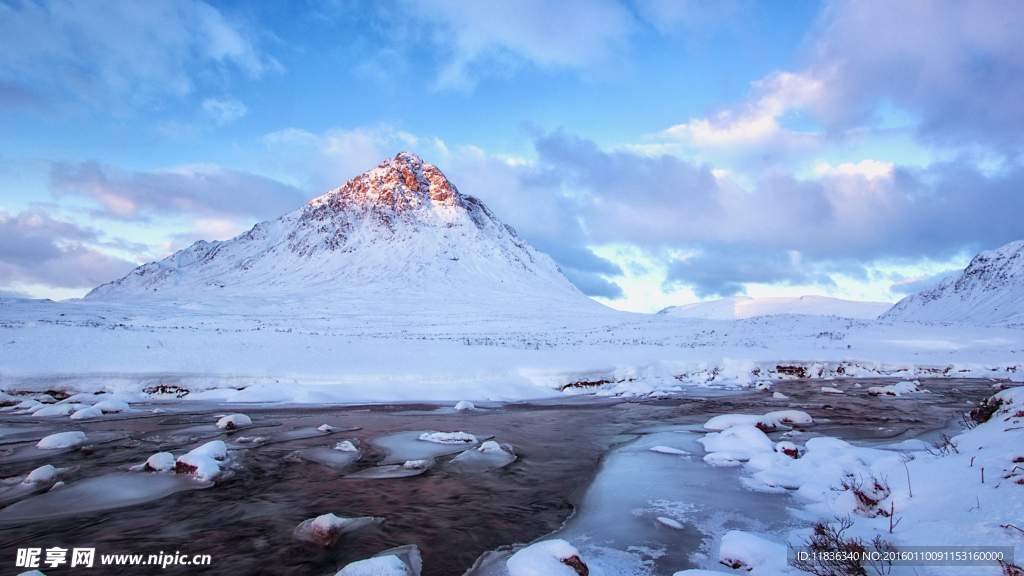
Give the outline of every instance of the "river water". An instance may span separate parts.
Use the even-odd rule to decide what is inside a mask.
[[[710,533],[740,526],[770,532],[799,522],[784,512],[790,496],[753,493],[739,487],[740,470],[707,467],[695,442],[700,425],[716,413],[758,413],[789,408],[807,411],[817,422],[805,434],[835,436],[858,443],[880,444],[956,431],[959,413],[992,393],[992,381],[922,380],[931,393],[891,399],[870,398],[863,390],[892,380],[878,380],[854,389],[848,381],[846,395],[822,395],[820,381],[784,381],[773,386],[790,398],[775,401],[769,392],[690,388],[662,399],[626,400],[580,396],[522,404],[484,404],[468,412],[421,404],[322,407],[220,406],[186,402],[133,405],[132,412],[87,422],[0,413],[0,477],[18,477],[45,463],[66,469],[63,488],[24,499],[16,507],[0,511],[0,573],[18,574],[15,559],[18,548],[96,548],[96,554],[210,554],[212,563],[203,567],[161,567],[41,568],[49,576],[74,573],[131,574],[197,573],[208,574],[324,575],[389,548],[415,543],[423,557],[423,575],[460,575],[478,563],[474,574],[497,574],[509,547],[552,535],[591,545],[590,554],[604,554],[608,564],[622,551],[622,573],[668,574],[692,566],[707,551]],[[425,474],[404,478],[346,478],[363,470],[375,469],[395,449],[380,437],[400,432],[464,431],[512,447],[518,459],[503,468],[471,473],[451,463],[456,454],[439,456]],[[225,440],[233,449],[228,477],[203,490],[130,485],[138,475],[157,474],[125,471],[160,450],[179,454],[213,439]],[[350,517],[375,516],[384,522],[346,534],[331,548],[299,541],[292,534],[299,522],[327,513]],[[347,439],[363,448],[361,459],[341,468],[302,457]],[[83,430],[91,440],[83,447],[65,451],[37,451],[32,447],[43,435],[68,430]],[[253,427],[226,433],[211,426],[221,415],[237,412],[251,416]],[[694,454],[694,458],[665,460],[647,448],[671,442]],[[686,526],[674,531],[647,520],[675,514]],[[113,508],[136,489],[134,505]],[[339,429],[326,435],[315,430],[324,423]],[[60,501],[54,495],[76,487],[78,491]]]

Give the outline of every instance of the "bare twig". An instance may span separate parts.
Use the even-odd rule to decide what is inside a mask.
[[[1024,533],[1024,530],[1016,526],[1011,524],[1006,524],[1008,525],[1001,525],[1002,528],[1007,528],[1007,529],[1011,528],[1019,531],[1023,533]]]

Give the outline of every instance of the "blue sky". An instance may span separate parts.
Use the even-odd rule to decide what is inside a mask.
[[[463,192],[478,196],[540,250],[550,253],[580,289],[614,307],[641,311],[721,296],[821,294],[847,298],[892,301],[964,265],[976,253],[1023,237],[1024,53],[1024,5],[1014,2],[873,2],[856,0],[791,2],[657,0],[383,1],[209,2],[178,0],[80,2],[0,0],[0,295],[69,298],[200,239],[228,239],[261,220],[275,218],[406,148],[439,166]]]

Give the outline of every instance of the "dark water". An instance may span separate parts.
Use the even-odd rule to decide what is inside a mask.
[[[818,421],[812,432],[861,441],[900,440],[954,429],[958,414],[992,393],[991,381],[921,381],[934,393],[882,400],[866,396],[866,387],[835,396],[820,394],[821,382],[784,381],[774,387],[791,397],[786,401],[768,400],[770,392],[728,393],[692,390],[666,399],[643,401],[580,400],[557,403],[511,404],[462,415],[424,405],[310,408],[198,407],[192,404],[163,405],[166,414],[142,412],[90,423],[0,415],[7,440],[18,429],[37,429],[34,439],[55,431],[82,430],[91,435],[106,431],[125,431],[125,438],[40,459],[13,462],[0,460],[0,478],[24,474],[40,465],[81,466],[67,479],[67,483],[128,468],[160,450],[179,452],[212,439],[231,440],[232,436],[208,431],[219,413],[244,412],[265,429],[236,431],[233,436],[283,437],[291,429],[316,426],[361,427],[358,431],[268,444],[239,452],[233,475],[209,489],[181,492],[146,504],[52,520],[0,526],[0,573],[19,574],[14,561],[18,547],[95,547],[98,554],[152,554],[177,552],[212,555],[212,565],[204,567],[153,567],[41,568],[48,576],[76,573],[129,574],[171,573],[309,575],[332,574],[349,562],[361,560],[390,547],[416,543],[423,555],[424,575],[462,575],[482,553],[512,544],[529,542],[557,530],[570,515],[604,453],[616,444],[636,437],[623,434],[643,427],[701,423],[711,415],[730,412],[755,413],[790,408],[805,410]],[[416,430],[467,431],[513,445],[519,459],[505,468],[480,474],[465,474],[446,466],[447,456],[421,477],[380,480],[345,480],[340,471],[285,456],[298,449],[329,445],[352,436],[364,440],[387,433]],[[291,532],[301,521],[329,512],[342,516],[376,516],[386,518],[384,524],[346,534],[332,549],[296,541]],[[385,455],[371,450],[346,473],[376,464]]]

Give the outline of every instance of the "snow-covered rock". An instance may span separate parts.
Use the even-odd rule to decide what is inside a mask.
[[[332,513],[328,513],[302,522],[294,529],[294,535],[297,539],[317,544],[323,546],[333,546],[341,535],[371,525],[383,523],[383,518],[368,517],[348,518],[339,517]]]
[[[120,400],[106,400],[97,403],[92,407],[100,410],[104,413],[118,413],[127,411],[131,408],[128,403]]]
[[[708,453],[703,459],[710,464],[722,466],[735,466],[751,459],[754,455],[766,452],[774,452],[775,446],[765,433],[754,425],[746,424],[737,424],[722,431],[710,433],[699,440]]]
[[[869,395],[876,396],[900,396],[904,394],[914,393],[919,391],[918,386],[919,382],[911,382],[905,381],[891,385],[876,387],[869,387],[867,391]]]
[[[335,576],[411,576],[413,573],[410,567],[395,556],[391,555],[377,557],[351,563],[347,565],[341,570]]]
[[[39,483],[51,481],[55,478],[57,472],[54,466],[47,464],[33,470],[26,476],[22,482],[27,484],[32,483]]]
[[[990,251],[986,251],[975,256],[963,272],[949,276],[937,284],[902,299],[880,318],[884,320],[921,321],[928,322],[958,322],[983,325],[1019,325],[1024,323],[1024,240],[1019,240]]]
[[[460,401],[453,407],[457,411],[467,411],[475,409],[475,405],[471,402],[467,401]]]
[[[71,431],[52,434],[41,439],[35,446],[40,449],[60,449],[74,447],[86,443],[88,439],[84,432],[78,431]]]
[[[200,480],[209,481],[215,480],[222,475],[221,463],[227,458],[227,450],[226,445],[223,441],[215,440],[202,445],[177,458],[175,466],[175,472],[181,474],[189,474]]]
[[[348,564],[335,575],[337,576],[420,576],[422,568],[422,561],[418,548],[414,545],[406,545],[379,553],[369,559]]]
[[[345,440],[335,444],[333,447],[334,450],[345,452],[357,452],[360,450],[354,444],[351,440]]]
[[[39,417],[54,416],[65,416],[70,414],[80,407],[82,405],[72,404],[56,404],[54,405],[44,405],[33,412],[33,416]]]
[[[728,532],[722,537],[719,555],[719,562],[731,568],[749,571],[759,568],[765,568],[780,569],[785,567],[787,560],[787,549],[786,545],[769,541],[749,533],[734,530]]]
[[[88,407],[78,410],[72,414],[71,413],[70,419],[75,420],[95,418],[102,417],[104,413],[101,409],[94,407]]]
[[[145,463],[145,468],[148,470],[160,472],[173,471],[176,466],[176,458],[169,452],[160,452],[150,456]]]
[[[536,543],[519,550],[507,560],[506,566],[510,576],[584,576],[589,570],[577,549],[564,540],[558,539],[553,539]]]
[[[458,432],[424,432],[417,438],[422,441],[431,442],[439,444],[474,444],[478,441],[475,435],[460,431]]]
[[[222,417],[215,423],[218,428],[230,430],[236,429],[245,426],[251,425],[251,420],[246,414],[233,414]]]

